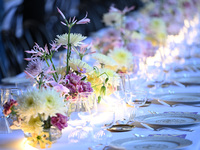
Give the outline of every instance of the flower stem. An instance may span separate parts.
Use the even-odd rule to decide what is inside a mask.
[[[71,27],[69,27],[68,34],[68,41],[67,54],[67,64],[66,68],[67,66],[66,70],[66,74],[70,73],[69,72],[69,62],[71,51],[70,37]]]
[[[53,61],[52,62],[52,57],[50,57],[50,60],[53,67],[54,71],[56,71]],[[58,76],[57,72],[55,72],[57,79],[58,77]]]
[[[57,82],[57,80],[54,73],[52,74],[55,81]],[[45,59],[46,62],[48,66],[49,68],[50,66],[46,58]],[[50,60],[52,61],[51,58]],[[54,64],[53,66],[55,67]]]

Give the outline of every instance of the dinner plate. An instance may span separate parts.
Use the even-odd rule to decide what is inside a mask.
[[[28,79],[24,77],[7,77],[9,78],[5,78],[1,80],[3,82],[1,83],[10,84],[14,84],[19,83],[17,84],[22,83],[30,83],[30,79]]]
[[[159,97],[158,99],[162,101],[172,102],[179,103],[196,103],[200,102],[200,96],[196,95],[197,96],[189,94],[188,95],[182,94],[167,94],[169,95],[164,95]]]
[[[181,148],[188,146],[192,144],[192,141],[183,138],[168,136],[150,137],[150,136],[148,137],[135,137],[120,139],[116,140],[111,142],[111,145],[118,147],[125,148],[123,149],[130,150],[165,150],[169,150]]]
[[[174,80],[181,83],[186,84],[200,84],[200,76],[195,76],[191,77],[183,77],[175,78]]]
[[[198,123],[200,123],[200,115],[198,114],[189,113],[185,112],[172,112],[174,113],[169,112],[168,113],[152,114],[145,115],[136,117],[135,120],[142,123],[154,125],[169,126],[179,126],[190,125]]]

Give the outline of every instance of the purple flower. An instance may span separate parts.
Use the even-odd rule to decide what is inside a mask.
[[[30,74],[35,77],[39,75],[40,73],[44,71],[45,67],[45,62],[39,59],[34,59],[30,61],[27,66],[26,71]]]
[[[90,82],[86,82],[86,83],[83,81],[82,80],[78,86],[78,91],[79,93],[84,92],[93,92],[93,90],[91,86],[91,83]]]
[[[78,81],[79,83],[82,77],[75,74],[76,73],[71,73],[67,75],[66,78],[67,82],[72,84],[76,86],[78,83]]]
[[[59,113],[55,114],[58,116],[55,116],[51,117],[51,124],[56,127],[60,130],[61,130],[68,126],[67,122],[68,120],[67,116],[65,116]]]
[[[12,99],[9,100],[11,101],[6,102],[3,106],[4,109],[3,112],[5,115],[8,115],[13,111],[11,110],[13,106],[17,106],[18,105],[17,101],[16,101]]]
[[[89,82],[85,82],[81,80],[82,78],[82,77],[77,75],[74,73],[69,73],[66,77],[66,86],[70,91],[71,94],[77,94],[79,91],[79,93],[82,92],[92,92],[93,90],[91,86],[91,83]]]
[[[136,21],[132,19],[128,19],[125,25],[125,27],[126,29],[132,31],[140,29],[139,28],[139,23]]]

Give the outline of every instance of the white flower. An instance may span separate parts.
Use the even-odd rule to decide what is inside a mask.
[[[157,33],[160,32],[165,32],[166,31],[166,27],[165,23],[162,19],[158,18],[152,18],[150,24],[150,30],[152,30],[152,31]]]
[[[18,98],[18,107],[17,105],[18,111],[17,109],[18,114],[20,117],[21,118],[27,122],[29,121],[31,117],[36,118],[38,115],[39,114],[43,115],[45,117],[42,119],[46,120],[48,116],[55,116],[57,112],[58,113],[64,114],[66,110],[65,106],[64,108],[65,103],[64,102],[64,98],[59,95],[61,94],[53,89],[48,88],[46,89],[37,89],[33,88],[35,89],[29,90]]]
[[[78,68],[81,69],[85,68],[86,69],[86,73],[88,73],[92,71],[94,69],[92,67],[85,62],[80,60],[81,59],[70,59],[69,64],[71,68],[75,71],[78,71]]]
[[[116,25],[120,26],[122,22],[122,18],[123,20],[122,15],[122,14],[118,12],[107,12],[109,13],[105,13],[103,16],[103,22],[108,26],[116,26]]]
[[[41,93],[41,98],[44,100],[45,104],[45,108],[43,113],[45,113],[45,118],[46,120],[48,116],[56,116],[56,113],[60,113],[64,115],[67,110],[65,106],[64,99],[65,98],[60,96],[61,94],[55,90],[53,89],[47,88],[49,89],[42,89],[40,95]]]
[[[83,43],[80,41],[84,41],[82,40],[86,39],[86,37],[81,35],[82,34],[71,33],[70,36],[70,44],[73,46],[79,46]],[[57,35],[57,36],[56,40],[58,45],[63,44],[61,45],[66,45],[67,47],[68,43],[68,34],[67,33],[62,35]]]
[[[122,48],[115,48],[115,49],[109,52],[108,55],[109,56],[115,60],[118,64],[118,66],[123,67],[121,66],[127,67],[131,65],[133,61],[133,57],[132,53],[127,50],[128,49]]]
[[[29,90],[25,93],[23,95],[19,96],[17,100],[18,102],[18,107],[17,105],[18,110],[17,111],[19,116],[20,114],[20,118],[22,118],[27,121],[29,121],[31,117],[37,117],[38,113],[41,114],[44,112],[45,106],[45,99],[41,99],[41,94],[42,94],[40,90],[33,88],[35,89]]]
[[[116,61],[112,58],[100,53],[94,53],[93,55],[92,53],[92,58],[93,58],[99,62],[101,64],[112,66],[116,66],[117,65]]]
[[[39,133],[43,131],[43,124],[44,124],[41,120],[39,116],[35,117],[35,118],[33,117],[32,116],[28,122],[24,121],[23,121],[21,125],[21,129],[25,132],[32,133]]]

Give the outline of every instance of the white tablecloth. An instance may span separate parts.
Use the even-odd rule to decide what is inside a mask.
[[[148,136],[150,134],[186,134],[185,138],[191,140],[193,144],[189,146],[182,149],[180,150],[200,150],[200,124],[195,124],[195,125],[184,127],[186,128],[190,128],[194,130],[193,132],[189,132],[181,131],[170,129],[166,129],[159,131],[153,131],[145,128],[141,128],[137,127],[132,129],[132,131],[126,132],[112,132],[113,138],[112,136],[112,140],[121,139],[128,137],[133,137],[135,133]],[[25,140],[23,132],[20,130],[15,130],[10,134],[0,134],[0,150],[32,150],[36,149],[32,147],[27,144],[23,144]],[[56,143],[52,144],[52,147],[47,149],[52,150],[87,150],[89,146],[90,147],[94,144],[92,142],[78,143],[69,143],[68,138],[68,133],[73,129],[70,126],[63,130],[62,136]],[[174,107],[170,107],[165,105],[160,104],[156,104],[152,103],[149,107],[144,107],[140,108],[140,113],[143,114],[149,114],[148,110],[154,111],[159,113],[172,111],[187,112],[196,112],[200,113],[200,109],[199,107],[195,107],[183,105],[178,106]],[[185,88],[183,88],[175,86],[171,86],[167,88],[165,88],[165,91],[172,90],[185,93],[186,92],[196,92],[200,93],[200,86],[192,86]]]

